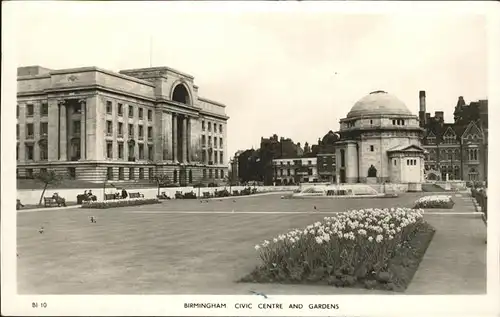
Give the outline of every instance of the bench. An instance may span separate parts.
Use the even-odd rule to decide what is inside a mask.
[[[58,207],[59,205],[55,198],[51,197],[44,197],[44,203],[45,207]]]
[[[104,200],[113,200],[117,199],[116,194],[104,194]]]
[[[210,198],[210,192],[203,192],[203,198]]]
[[[139,192],[135,192],[137,193],[129,193],[129,198],[133,199],[136,198],[142,198],[145,196]]]

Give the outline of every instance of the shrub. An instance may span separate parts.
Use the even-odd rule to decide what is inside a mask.
[[[415,208],[432,209],[430,208],[445,209],[449,209],[453,208],[454,204],[455,204],[451,197],[452,196],[444,195],[434,195],[432,196],[426,196],[422,197],[415,201]]]
[[[195,199],[197,198],[196,194],[192,191],[190,192],[184,193],[182,197],[184,199]]]
[[[135,199],[105,200],[107,201],[86,201],[82,203],[82,208],[103,209],[121,207],[125,207],[143,205],[160,203],[158,199],[133,198]]]
[[[224,189],[225,190],[217,191],[214,193],[215,197],[226,197],[231,196],[230,192],[228,190]]]
[[[333,217],[325,217],[323,221],[314,223],[301,230],[295,229],[286,234],[279,235],[270,241],[266,240],[261,244],[255,245],[263,264],[242,281],[276,282],[307,282],[322,281],[334,286],[352,286],[356,283],[368,288],[383,284],[385,289],[393,289],[397,286],[391,284],[398,280],[389,269],[389,263],[393,257],[397,255],[422,228],[430,228],[423,220],[423,210],[405,208],[377,209],[355,210],[339,214]]]

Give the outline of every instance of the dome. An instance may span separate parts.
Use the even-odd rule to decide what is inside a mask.
[[[321,142],[324,145],[332,145],[337,141],[339,140],[339,135],[330,130],[323,138]]]
[[[347,118],[362,116],[379,115],[412,115],[411,111],[409,110],[403,102],[396,97],[384,91],[374,91],[356,102],[347,115]]]

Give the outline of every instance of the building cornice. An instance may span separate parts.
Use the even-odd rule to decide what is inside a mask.
[[[368,114],[367,115],[363,115],[352,117],[347,118],[343,118],[338,121],[341,123],[348,122],[356,120],[365,119],[418,119],[418,116],[414,115],[401,114],[401,115],[396,114],[392,114],[382,115],[376,114],[372,115]]]
[[[200,97],[198,97],[198,100],[201,101],[209,103],[215,105],[225,108],[227,106],[223,104],[206,98]]]
[[[204,110],[200,110],[200,114],[205,116],[209,116],[214,118],[221,119],[225,121],[227,121],[230,117],[226,115],[224,115],[208,112]]]
[[[119,70],[121,71],[119,72],[144,72],[163,71],[168,71],[192,80],[194,79],[194,76],[188,74],[169,67],[163,66],[159,67],[143,68]]]

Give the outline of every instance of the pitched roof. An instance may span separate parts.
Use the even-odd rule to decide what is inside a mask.
[[[412,144],[410,145],[398,145],[386,151],[389,152],[407,152],[412,151],[425,152],[425,149],[419,146]]]

